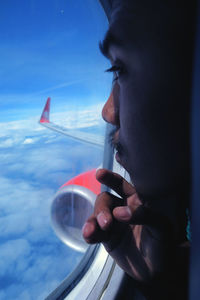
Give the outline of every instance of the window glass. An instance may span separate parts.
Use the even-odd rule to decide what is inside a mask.
[[[50,120],[59,125],[70,129],[104,135],[104,126],[101,120],[101,108],[109,93],[111,77],[103,72],[108,66],[106,61],[99,52],[98,43],[103,37],[107,26],[106,17],[98,1],[90,0],[19,0],[0,1],[0,38],[1,42],[0,53],[0,163],[1,167],[0,180],[0,278],[1,285],[0,299],[43,299],[60,284],[63,279],[76,267],[84,254],[69,247],[56,236],[51,226],[50,213],[53,196],[62,185],[79,174],[99,166],[102,161],[103,149],[82,143],[42,127],[38,122],[47,97],[51,97],[51,109]]]

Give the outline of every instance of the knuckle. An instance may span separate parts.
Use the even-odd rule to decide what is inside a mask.
[[[101,193],[100,196],[101,197],[106,197],[110,196],[110,193],[109,193],[105,191]]]
[[[109,193],[107,192],[104,192],[100,193],[97,197],[95,202],[95,206],[99,205],[100,204],[105,202],[105,200],[109,198]]]

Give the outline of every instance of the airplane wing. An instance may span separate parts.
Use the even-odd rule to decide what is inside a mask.
[[[50,116],[50,103],[51,99],[52,98],[48,97],[40,119],[39,122],[41,125],[50,129],[58,132],[76,140],[78,140],[82,142],[84,142],[100,147],[104,147],[104,138],[103,136],[99,136],[95,134],[87,133],[83,132],[79,130],[74,130],[68,129],[64,127],[58,125],[50,121],[49,114]]]

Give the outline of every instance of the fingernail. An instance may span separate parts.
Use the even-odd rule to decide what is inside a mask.
[[[105,228],[107,226],[108,222],[108,215],[107,217],[105,212],[100,212],[97,216],[97,220],[99,224],[99,225],[101,228]]]
[[[98,171],[102,170],[102,168],[100,167],[96,169],[96,173],[98,173]]]
[[[90,223],[88,222],[87,222],[83,225],[82,230],[82,232],[84,235],[85,236],[89,235],[91,233],[92,229],[92,227]]]
[[[119,209],[118,210],[118,217],[119,217],[125,220],[129,220],[132,215],[132,213],[129,207],[127,205],[126,207],[122,207]]]

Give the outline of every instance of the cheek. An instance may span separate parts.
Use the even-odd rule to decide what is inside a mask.
[[[120,96],[120,138],[124,151],[124,155],[123,160],[125,167],[130,174],[138,192],[145,194],[165,193],[175,189],[188,179],[189,170],[188,166],[189,160],[189,123],[188,114],[186,110],[186,106],[181,108],[177,103],[175,98],[171,100],[160,98],[157,96],[158,102],[156,102],[150,93],[144,93],[145,91],[141,89],[140,94],[136,89],[121,89]]]

